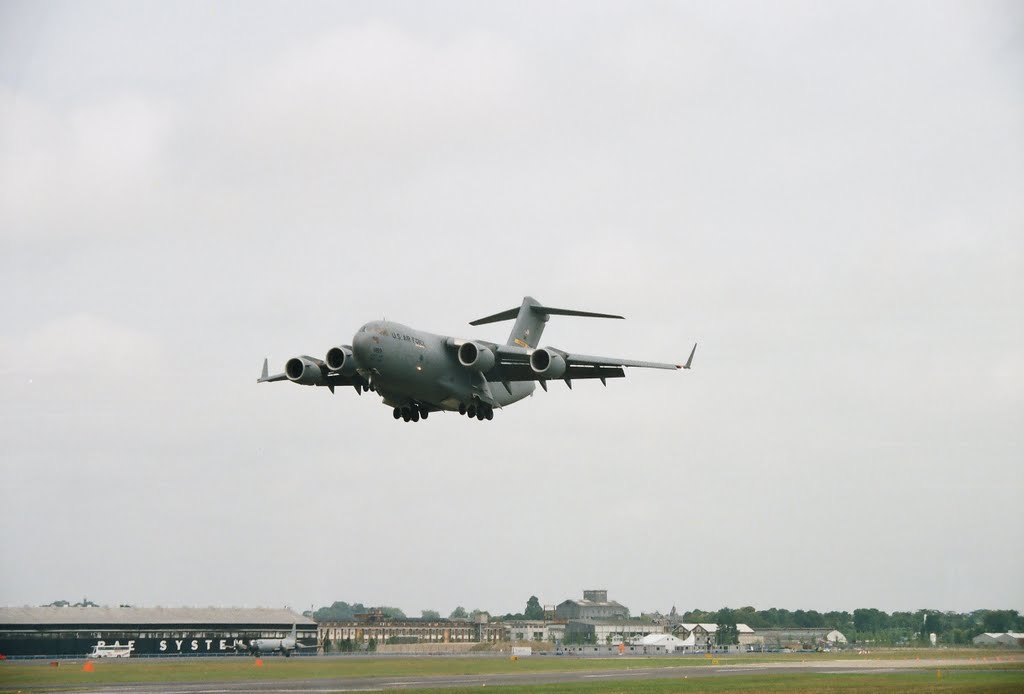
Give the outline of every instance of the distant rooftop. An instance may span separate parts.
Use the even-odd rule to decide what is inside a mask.
[[[72,624],[95,625],[119,625],[152,624],[174,625],[221,624],[315,625],[315,621],[285,609],[269,608],[175,607],[0,607],[0,625],[61,625]]]

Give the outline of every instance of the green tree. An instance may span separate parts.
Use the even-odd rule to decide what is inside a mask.
[[[738,631],[734,624],[724,623],[718,623],[715,638],[716,645],[723,646],[739,644]]]
[[[889,615],[874,608],[860,608],[854,610],[853,617],[855,628],[858,634],[865,633],[871,634],[879,632],[888,627]]]
[[[526,608],[523,614],[525,619],[530,620],[542,620],[544,617],[543,607],[540,605],[539,600],[536,596],[532,596],[527,600]]]
[[[466,620],[469,616],[465,608],[461,606],[457,606],[449,615],[449,619],[456,620]]]
[[[328,607],[322,607],[313,612],[312,617],[316,622],[333,621],[349,621],[354,619],[355,614],[359,614],[367,612],[367,608],[361,603],[348,604],[347,602],[337,601]]]
[[[982,616],[982,624],[984,632],[1000,633],[1009,631],[1015,627],[1018,620],[1018,614],[1016,610],[985,610]]]
[[[427,620],[436,621],[441,619],[440,613],[435,610],[425,609],[421,611],[421,619]]]
[[[367,651],[371,652],[375,652],[377,649],[377,640],[374,638],[370,638],[367,645]]]

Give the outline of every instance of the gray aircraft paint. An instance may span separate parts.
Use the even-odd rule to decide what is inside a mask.
[[[297,637],[297,625],[293,624],[291,632],[289,636],[283,638],[265,639],[255,639],[251,640],[248,646],[251,653],[257,656],[266,653],[275,653],[279,652],[287,657],[299,647]]]
[[[270,377],[266,360],[258,383],[289,379],[298,384],[330,387],[351,386],[360,394],[365,390],[377,391],[385,405],[394,408],[394,418],[415,419],[435,411],[478,412],[490,419],[493,408],[503,408],[532,395],[538,382],[545,388],[548,380],[562,380],[571,388],[573,379],[624,377],[623,367],[690,369],[696,344],[684,365],[587,356],[552,348],[537,348],[550,315],[559,315],[621,319],[621,316],[547,307],[527,295],[520,306],[471,322],[476,325],[516,319],[505,345],[433,334],[387,320],[373,321],[362,326],[352,339],[352,344],[331,348],[323,360],[308,356],[296,357],[287,362],[285,372]]]

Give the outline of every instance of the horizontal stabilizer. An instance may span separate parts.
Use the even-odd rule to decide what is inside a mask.
[[[624,317],[619,315],[580,311],[576,310],[545,307],[532,307],[532,310],[548,315],[558,315],[584,317],[619,319],[624,319]]]
[[[557,315],[568,316],[619,319],[624,319],[623,316],[611,314],[583,311],[526,304],[522,307],[510,309],[479,319],[470,322],[470,325],[476,326],[485,324],[510,320],[517,318],[523,308],[527,308],[529,312],[541,316]]]
[[[516,307],[490,316],[472,321],[468,324],[475,326],[491,323],[505,321],[514,319],[519,315],[520,308]]]

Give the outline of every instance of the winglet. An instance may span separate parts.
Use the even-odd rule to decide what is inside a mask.
[[[268,367],[268,360],[266,357],[262,368],[262,372],[260,377],[257,381],[257,383],[265,382],[268,378],[269,374]]]
[[[697,346],[696,342],[693,348],[692,348],[691,352],[687,361],[684,365],[679,366],[679,368],[684,369],[690,369],[694,355]]]

